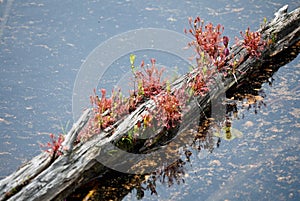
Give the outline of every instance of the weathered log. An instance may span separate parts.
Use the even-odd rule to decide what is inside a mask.
[[[72,147],[77,134],[84,127],[90,116],[90,110],[87,110],[79,120],[73,127],[66,137],[65,144],[69,148],[68,152],[57,158],[54,162],[50,163],[50,158],[45,152],[34,158],[14,173],[0,181],[0,200],[62,200],[68,196],[74,189],[95,177],[108,171],[107,166],[117,169],[121,168],[130,171],[132,167],[124,161],[124,155],[128,152],[114,152],[116,148],[114,144],[120,140],[122,136],[132,129],[141,118],[141,114],[144,112],[145,108],[154,109],[156,105],[150,99],[121,121],[117,123],[115,129],[108,129],[84,143],[77,144],[76,146]],[[225,65],[228,65],[236,60],[241,62],[237,64],[235,76],[238,82],[247,78],[248,75],[257,70],[264,68],[264,64],[273,59],[280,57],[281,53],[294,46],[300,46],[300,7],[291,13],[287,13],[287,5],[276,13],[274,19],[258,31],[265,37],[274,37],[274,43],[268,48],[263,51],[261,58],[251,57],[245,48],[238,46],[233,47],[231,51],[233,56],[229,59]],[[183,129],[189,126],[189,120],[199,113],[199,104],[203,110],[208,106],[210,101],[232,87],[237,82],[233,76],[228,76],[224,81],[222,87],[211,87],[210,93],[205,96],[192,100],[184,114],[185,122],[181,127]],[[135,150],[140,153],[151,152],[151,149],[156,148],[158,141],[160,145],[167,144],[170,138],[165,138],[160,134],[164,132],[163,128],[158,128],[154,135],[142,141]],[[177,80],[171,85],[172,89],[181,88],[190,78],[187,74]],[[132,154],[131,158],[126,157],[126,160],[148,160],[147,155],[145,158]],[[298,48],[295,54],[299,53]],[[176,136],[176,128],[174,133]]]

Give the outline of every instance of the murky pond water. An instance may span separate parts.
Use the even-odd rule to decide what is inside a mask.
[[[73,122],[72,105],[73,86],[81,65],[92,50],[111,37],[133,29],[153,27],[167,29],[181,33],[188,25],[187,20],[189,16],[200,16],[207,21],[224,24],[226,34],[232,39],[249,26],[255,31],[263,21],[263,17],[272,18],[274,12],[284,4],[290,4],[290,10],[300,6],[299,1],[228,1],[222,0],[213,2],[207,1],[167,1],[160,2],[130,1],[85,1],[79,2],[67,1],[22,1],[4,0],[0,5],[0,66],[0,140],[0,178],[7,176],[25,161],[40,153],[38,142],[47,142],[49,132],[60,133]],[[247,102],[237,103],[238,115],[232,122],[232,126],[244,135],[229,141],[221,138],[220,146],[211,153],[191,148],[190,162],[186,162],[181,173],[178,184],[169,185],[168,182],[156,182],[157,195],[150,190],[144,190],[144,200],[261,200],[296,200],[300,199],[299,166],[299,120],[300,116],[299,87],[300,61],[299,57],[279,69],[270,79],[272,85],[265,83],[259,91],[263,104],[247,109]],[[139,194],[137,189],[125,191],[121,197],[125,200],[136,200]],[[117,184],[118,188],[132,189],[125,185],[133,183],[127,178]],[[108,184],[106,188],[113,192],[113,184]],[[162,63],[168,65],[167,59]],[[118,175],[121,179],[125,175]],[[120,189],[116,195],[120,195]]]

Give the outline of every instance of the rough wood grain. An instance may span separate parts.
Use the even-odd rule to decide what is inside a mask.
[[[42,153],[27,163],[13,174],[0,181],[0,200],[62,200],[68,196],[74,189],[98,175],[103,174],[108,171],[107,167],[99,162],[99,156],[106,159],[106,163],[110,165],[114,164],[116,169],[120,166],[124,167],[123,161],[124,157],[122,152],[112,156],[112,152],[115,148],[111,142],[116,142],[137,123],[146,107],[154,109],[155,105],[151,100],[142,105],[120,122],[116,123],[116,129],[104,132],[84,143],[71,147],[77,134],[83,128],[90,117],[90,111],[86,111],[83,115],[71,130],[66,137],[65,145],[69,147],[69,152],[57,158],[54,162],[50,164],[46,153]],[[230,53],[234,55],[233,59],[245,58],[238,64],[236,76],[238,81],[245,79],[251,72],[264,67],[264,63],[275,58],[279,57],[281,53],[295,45],[300,46],[299,42],[300,38],[300,7],[291,13],[287,13],[287,7],[283,7],[280,11],[276,13],[274,19],[259,30],[266,37],[271,35],[275,36],[275,44],[270,48],[264,50],[261,59],[250,57],[247,51],[243,48],[239,46],[233,47]],[[229,76],[221,82],[225,83],[221,88],[217,86],[212,88],[211,92],[207,95],[199,98],[190,104],[189,108],[184,114],[184,118],[188,119],[193,117],[199,103],[203,109],[207,106],[212,98],[217,96],[233,86],[236,82],[233,76]],[[155,143],[160,140],[168,140],[160,143],[167,143],[169,139],[161,139],[160,133],[163,131],[159,128],[153,136],[145,141],[151,148],[155,147]],[[172,89],[179,88],[188,81],[189,77],[185,75],[176,80],[172,85]],[[151,149],[140,149],[140,151],[151,151]],[[188,123],[180,126],[184,127],[188,127]],[[135,160],[134,154],[130,160]],[[227,65],[232,61],[228,60]],[[128,171],[132,167],[127,167]],[[245,72],[243,74],[238,72]]]

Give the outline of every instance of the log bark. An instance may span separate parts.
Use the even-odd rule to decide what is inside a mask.
[[[132,129],[141,118],[141,115],[146,108],[155,109],[154,101],[150,100],[143,104],[121,121],[117,122],[114,128],[108,129],[84,143],[80,143],[73,147],[74,140],[79,132],[86,124],[91,116],[91,110],[88,108],[67,135],[64,144],[70,149],[66,153],[58,157],[53,163],[47,153],[42,153],[21,167],[15,172],[6,178],[0,181],[0,200],[62,200],[72,193],[79,186],[89,181],[93,178],[109,171],[108,166],[115,169],[121,168],[129,171],[133,168],[123,160],[126,153],[122,152],[115,153],[115,148],[114,144],[120,140],[122,136]],[[210,93],[204,96],[191,101],[188,108],[184,113],[184,120],[181,129],[188,128],[192,118],[199,115],[199,104],[202,110],[206,109],[212,99],[217,97],[231,88],[238,82],[245,80],[252,73],[265,68],[265,64],[274,59],[280,59],[285,52],[291,50],[295,57],[298,55],[300,43],[300,8],[288,13],[286,5],[275,14],[275,18],[258,30],[265,38],[270,37],[274,37],[274,44],[262,51],[262,57],[258,58],[250,56],[246,49],[241,46],[234,46],[231,51],[231,55],[225,65],[228,65],[235,60],[240,61],[237,65],[235,74],[237,81],[233,76],[229,76],[221,82],[225,85],[212,87]],[[160,146],[168,143],[177,133],[176,127],[171,138],[164,138],[164,128],[158,128],[153,135],[146,139],[141,141],[137,146],[132,148],[138,153],[148,153]],[[172,90],[180,88],[190,79],[190,76],[184,75],[175,81],[171,86]],[[146,156],[142,159],[133,154],[131,158],[126,157],[126,160],[149,160]]]

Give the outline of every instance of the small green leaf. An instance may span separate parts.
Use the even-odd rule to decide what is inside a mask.
[[[170,92],[171,90],[170,83],[168,79],[166,82],[166,88],[167,92]]]
[[[132,54],[130,54],[130,62],[133,67],[135,61],[136,55]]]
[[[135,125],[133,131],[135,134],[139,132],[139,128],[138,125]],[[133,138],[132,133],[130,134],[132,135],[127,135],[132,139]]]
[[[205,59],[205,57],[204,52],[202,52],[200,53],[201,57],[201,62],[204,63]]]
[[[140,80],[139,82],[138,85],[138,94],[140,95],[144,95],[144,91],[143,84]]]
[[[264,22],[265,25],[267,22],[267,18],[265,16],[263,20]]]
[[[203,71],[203,75],[206,75],[207,69],[207,67],[205,66],[203,66],[202,71]]]

